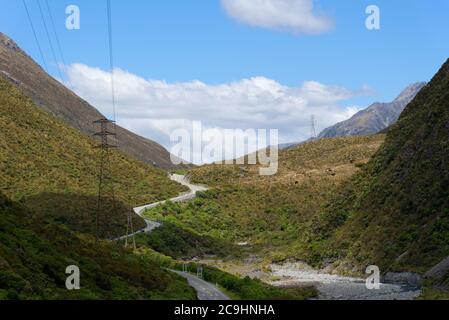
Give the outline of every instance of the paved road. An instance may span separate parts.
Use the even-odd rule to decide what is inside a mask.
[[[196,197],[196,193],[200,191],[206,191],[208,188],[204,186],[196,185],[190,183],[187,178],[183,175],[171,174],[170,179],[183,185],[188,187],[191,190],[176,197],[169,199],[169,201],[174,202],[181,202],[185,201],[190,200]],[[167,202],[168,200],[157,202],[134,208],[135,213],[141,216],[146,210],[153,208],[159,205]]]
[[[158,228],[162,225],[161,223],[144,218],[143,215],[146,210],[153,208],[159,205],[167,202],[167,200],[149,204],[134,208],[134,212],[145,220],[146,227],[131,234],[116,238],[114,241],[123,240],[130,237],[143,233],[150,233],[154,230]],[[172,202],[181,202],[190,200],[196,197],[196,193],[200,191],[206,191],[208,188],[204,186],[196,185],[190,183],[187,178],[183,175],[171,174],[169,176],[171,180],[179,183],[187,187],[191,190],[176,197],[170,199],[168,200]]]
[[[183,277],[188,280],[189,285],[197,291],[197,295],[199,300],[232,300],[228,296],[221,292],[216,286],[209,283],[191,274],[179,271],[173,270],[169,270]]]
[[[191,274],[173,270],[169,270],[174,272],[187,279],[190,286],[191,286],[197,291],[198,299],[203,300],[230,300],[230,298],[224,294],[215,286]],[[200,191],[205,191],[209,188],[203,186],[191,184],[185,176],[174,174],[170,175],[170,179],[183,185],[188,187],[190,191],[173,198],[169,199],[172,202],[181,202],[190,200],[196,197],[196,193]],[[161,223],[144,218],[143,215],[145,211],[168,201],[166,200],[134,208],[134,212],[144,219],[146,223],[146,227],[133,233],[135,234],[120,237],[114,240],[123,240],[134,235],[142,233],[149,233],[163,225]]]

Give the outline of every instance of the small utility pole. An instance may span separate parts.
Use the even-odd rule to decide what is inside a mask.
[[[197,277],[202,278],[203,278],[203,269],[202,265],[198,265],[197,268]]]

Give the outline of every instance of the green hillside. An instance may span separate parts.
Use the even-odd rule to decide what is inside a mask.
[[[112,244],[97,242],[91,237],[75,234],[65,227],[36,218],[30,211],[0,194],[0,300],[7,299],[189,299],[195,299],[196,294],[186,281],[172,274],[161,269],[151,258],[144,255],[136,255]],[[68,265],[77,265],[80,269],[81,274],[80,278],[81,290],[68,291],[65,287],[66,276],[65,271]]]
[[[218,240],[222,243],[221,247],[231,246],[240,242],[249,244],[243,247],[246,252],[255,253],[269,260],[277,260],[298,257],[299,251],[297,247],[305,234],[308,223],[339,188],[343,182],[347,181],[376,151],[385,138],[381,136],[325,139],[304,144],[290,150],[281,151],[280,155],[279,172],[273,176],[259,176],[257,166],[221,165],[207,165],[190,171],[190,176],[193,182],[205,184],[212,188],[208,191],[200,193],[196,199],[188,203],[167,203],[146,213],[151,218],[169,223],[197,235]],[[166,252],[170,252],[166,247],[170,244],[164,244]],[[204,250],[198,250],[197,254],[201,255]],[[221,255],[227,255],[225,250]]]
[[[360,270],[369,264],[378,264],[384,272],[391,270],[400,271],[409,270],[423,273],[449,255],[449,60],[433,79],[407,107],[397,123],[389,130],[385,143],[361,173],[355,176],[353,180],[331,201],[329,206],[318,219],[314,220],[310,233],[309,246],[318,250],[319,254],[310,258],[316,262],[332,259],[336,268],[347,269],[355,268]]]
[[[98,164],[96,160],[97,152],[94,148],[93,140],[38,108],[16,88],[0,77],[0,191],[12,199],[33,210],[35,214],[46,218],[51,217],[75,230],[83,232],[93,232],[93,219],[96,207],[96,203]],[[182,186],[169,180],[165,172],[142,163],[114,149],[111,156],[111,161],[117,198],[118,215],[110,215],[103,220],[108,222],[104,233],[110,236],[121,235],[126,231],[126,219],[125,214],[131,207],[171,197],[186,189]],[[136,228],[145,225],[136,215],[134,224]]]

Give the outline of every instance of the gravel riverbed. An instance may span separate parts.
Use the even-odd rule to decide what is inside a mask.
[[[385,283],[380,284],[380,289],[375,289],[371,290],[367,289],[364,279],[359,278],[347,277],[329,274],[306,267],[293,264],[287,264],[283,265],[271,265],[271,274],[277,280],[271,281],[272,285],[286,287],[303,286],[309,284],[314,284],[320,293],[318,299],[325,300],[410,300],[419,296],[421,292],[419,288],[405,285]]]

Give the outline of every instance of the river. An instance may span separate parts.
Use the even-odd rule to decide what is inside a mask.
[[[319,291],[318,300],[411,300],[419,296],[421,292],[419,288],[406,285],[385,283],[380,283],[380,289],[368,290],[365,284],[365,280],[360,278],[347,277],[329,274],[310,268],[299,268],[294,264],[287,264],[283,265],[271,265],[271,274],[276,280],[271,282],[271,285],[292,287],[297,286],[303,286],[307,284],[313,284]]]

